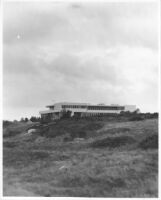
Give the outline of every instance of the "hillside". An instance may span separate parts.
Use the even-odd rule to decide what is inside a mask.
[[[116,120],[88,120],[84,119],[80,120],[64,119],[47,125],[29,124],[13,124],[4,128],[3,149],[3,184],[4,196],[62,196],[85,197],[158,197],[158,119],[149,119],[137,121],[130,121],[126,120],[122,121]],[[38,130],[34,133],[27,133],[28,128],[35,128]]]

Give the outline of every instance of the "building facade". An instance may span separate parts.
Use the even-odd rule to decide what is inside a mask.
[[[53,120],[60,119],[63,115],[66,111],[66,113],[69,112],[71,117],[75,116],[79,117],[96,116],[100,116],[110,114],[114,114],[112,113],[118,114],[122,111],[128,111],[133,112],[136,110],[136,106],[134,105],[126,105],[122,106],[113,104],[111,105],[99,104],[95,105],[87,103],[75,103],[63,102],[59,102],[61,103],[56,103],[53,105],[51,105],[45,106],[50,109],[44,111],[40,111],[41,118],[45,120]]]

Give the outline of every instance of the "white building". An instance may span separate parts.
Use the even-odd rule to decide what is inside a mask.
[[[80,117],[87,116],[100,116],[105,115],[109,113],[114,113],[118,114],[122,111],[128,111],[133,112],[136,110],[136,106],[134,105],[126,105],[122,106],[114,104],[110,105],[101,104],[95,105],[87,103],[77,103],[59,102],[61,103],[56,103],[53,105],[49,105],[45,107],[49,108],[49,109],[45,111],[40,111],[41,118],[44,119],[48,119],[52,120],[61,118],[61,115],[62,117],[64,111],[69,111],[71,112],[71,116],[76,116]]]

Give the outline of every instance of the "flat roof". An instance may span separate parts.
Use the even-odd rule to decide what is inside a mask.
[[[90,106],[98,106],[102,107],[106,106],[113,107],[119,107],[124,105],[114,104],[109,105],[103,104],[97,104],[83,103],[79,103],[71,102],[73,103],[69,102],[59,102],[61,103],[57,103],[50,105],[45,106],[48,107],[52,107],[56,105],[81,105],[85,106],[83,105]]]
[[[60,112],[60,110],[44,110],[46,111],[41,111],[38,113],[42,114],[53,113]]]
[[[47,105],[46,107],[51,107],[57,105],[92,105],[89,103],[83,103],[69,102],[58,102],[60,103],[55,103],[51,105]]]
[[[115,107],[130,106],[136,106],[134,105],[126,105],[112,104],[109,105],[101,103],[97,104],[83,103],[77,102],[79,103],[75,102],[59,102],[57,103],[56,103],[49,105],[45,106],[48,107],[52,107],[58,105],[79,105],[86,106],[84,105],[89,106],[96,106],[105,107],[103,106]]]

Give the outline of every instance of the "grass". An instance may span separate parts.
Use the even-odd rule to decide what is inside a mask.
[[[145,138],[144,140],[139,143],[139,147],[143,149],[157,149],[158,147],[158,135],[156,134]]]
[[[135,141],[133,137],[127,136],[120,136],[116,137],[108,137],[98,140],[94,141],[91,145],[92,147],[101,148],[107,147],[112,148],[118,148],[118,147],[130,144],[133,144]]]
[[[18,135],[26,131],[31,127],[33,126],[33,123],[17,122],[12,122],[14,123],[10,123],[10,125],[6,126],[3,127],[3,137],[10,137]]]
[[[47,135],[43,134],[40,129],[35,135],[21,134],[4,138],[3,151],[3,184],[3,188],[4,196],[44,196],[48,197],[53,196],[91,197],[158,197],[158,157],[157,134],[158,130],[157,119],[148,119],[150,120],[123,122],[93,121],[89,122],[84,120],[80,121],[64,120],[50,126],[48,129]],[[72,132],[74,138],[80,131],[84,131],[86,135],[85,139],[81,142],[77,142],[73,140],[64,142],[64,137],[70,137]]]

